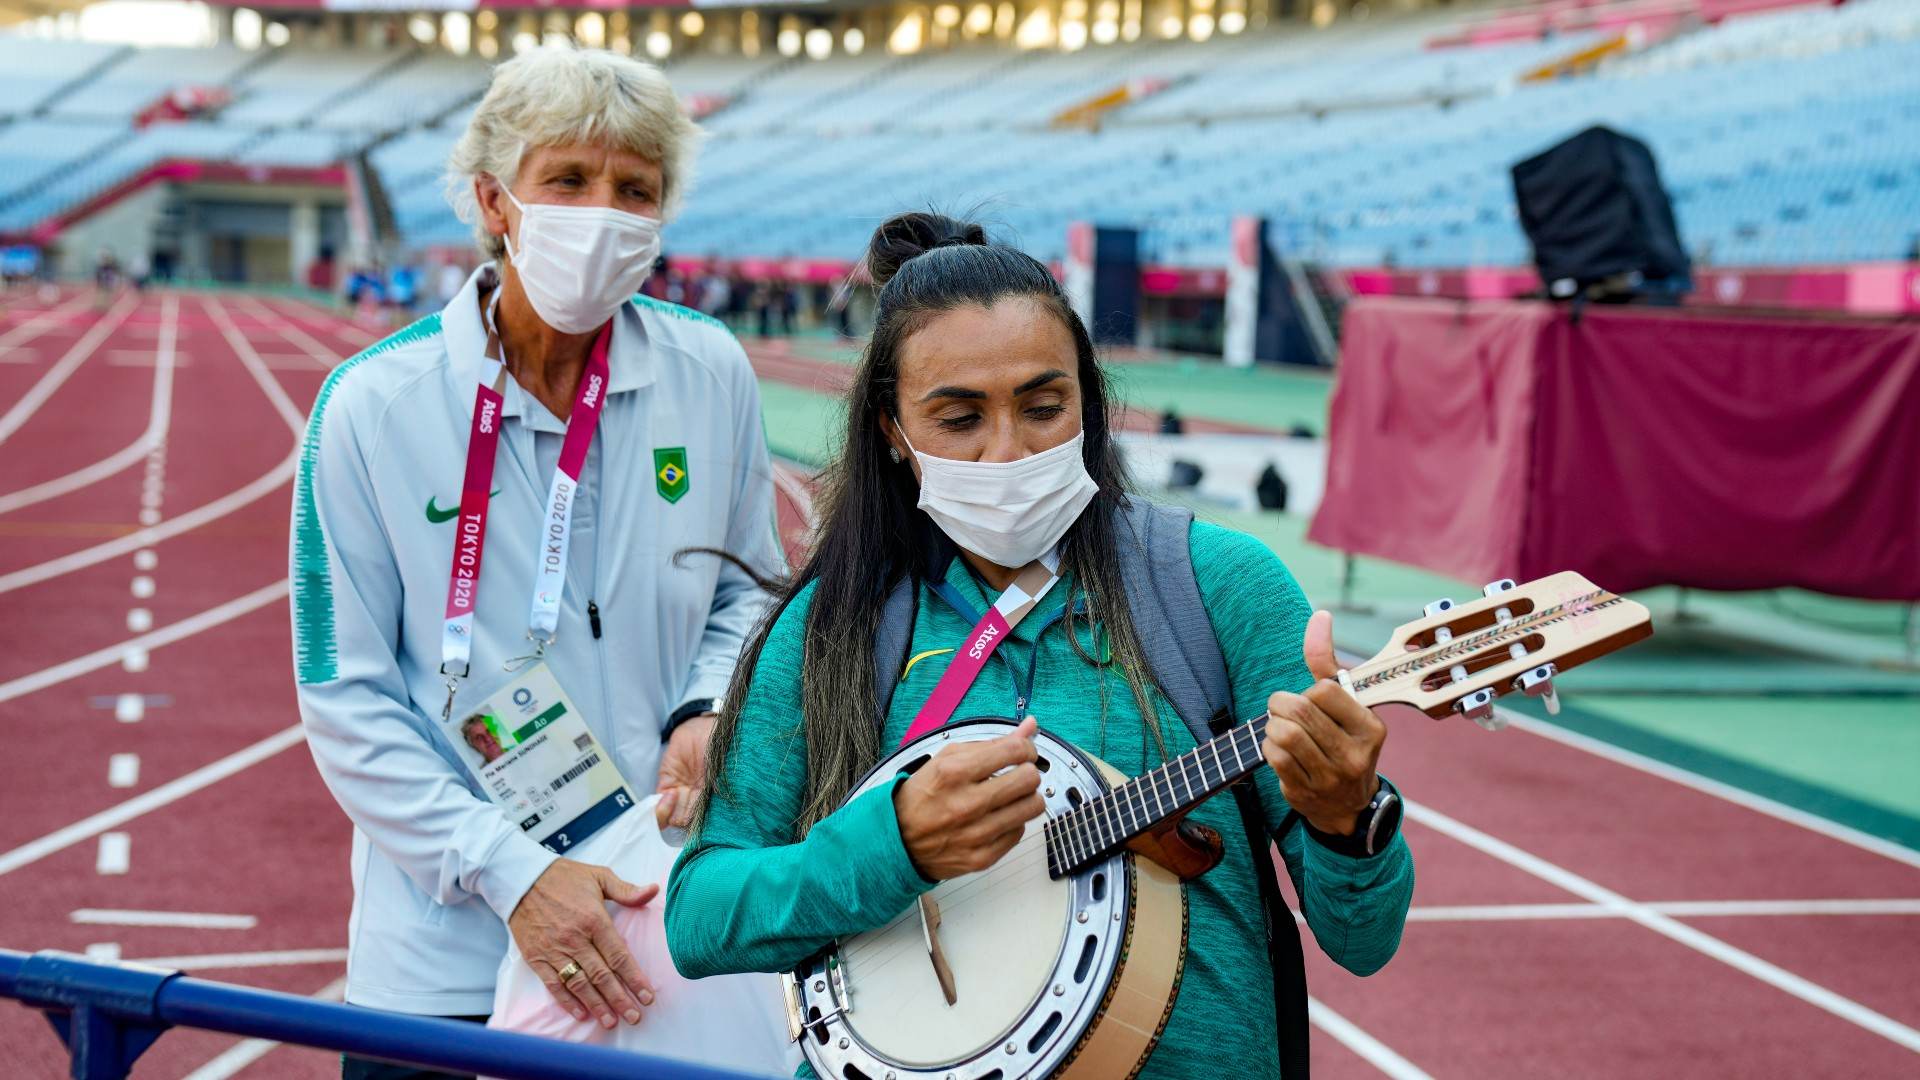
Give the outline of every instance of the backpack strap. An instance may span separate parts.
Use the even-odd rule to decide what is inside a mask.
[[[918,582],[912,574],[907,574],[896,583],[885,599],[875,636],[874,667],[876,714],[883,726],[894,691],[899,682],[911,643],[918,598]]]
[[[1119,565],[1135,630],[1155,680],[1200,745],[1236,724],[1225,659],[1205,609],[1193,567],[1189,535],[1194,516],[1190,510],[1155,505],[1135,497],[1122,510]],[[1261,898],[1266,943],[1273,974],[1279,1055],[1283,1080],[1309,1080],[1310,1062],[1304,959],[1298,928],[1280,889],[1264,815],[1250,777],[1230,786],[1240,813]],[[1297,819],[1289,813],[1285,829]]]

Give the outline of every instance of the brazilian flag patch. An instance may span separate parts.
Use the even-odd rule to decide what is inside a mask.
[[[684,447],[655,448],[654,455],[656,475],[656,487],[660,496],[670,503],[676,503],[687,493],[689,486],[686,451]]]

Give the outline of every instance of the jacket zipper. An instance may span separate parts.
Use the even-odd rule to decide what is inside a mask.
[[[589,596],[586,607],[591,635],[595,643],[595,664],[600,690],[600,714],[603,730],[607,733],[606,748],[618,761],[621,752],[618,727],[613,721],[607,663],[600,608],[595,599]],[[600,460],[595,462],[593,500],[595,519],[592,561],[594,590],[605,572],[600,557],[602,549],[600,541],[608,522],[606,488],[604,470],[598,467],[607,459],[605,417],[597,441],[601,448]]]

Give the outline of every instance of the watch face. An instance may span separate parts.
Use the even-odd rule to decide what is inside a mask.
[[[1373,855],[1384,849],[1392,840],[1399,827],[1403,811],[1403,802],[1394,792],[1384,792],[1373,810],[1372,819],[1367,828],[1367,852]]]

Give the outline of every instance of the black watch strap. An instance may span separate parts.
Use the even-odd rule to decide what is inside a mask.
[[[661,731],[661,740],[663,744],[669,740],[674,729],[682,723],[696,716],[718,712],[721,706],[721,698],[697,698],[687,702],[670,714]]]
[[[1403,809],[1397,791],[1382,777],[1379,787],[1369,804],[1358,816],[1353,832],[1345,836],[1325,833],[1315,828],[1303,818],[1301,822],[1311,838],[1329,850],[1354,858],[1367,858],[1377,854],[1389,846],[1398,828]]]

